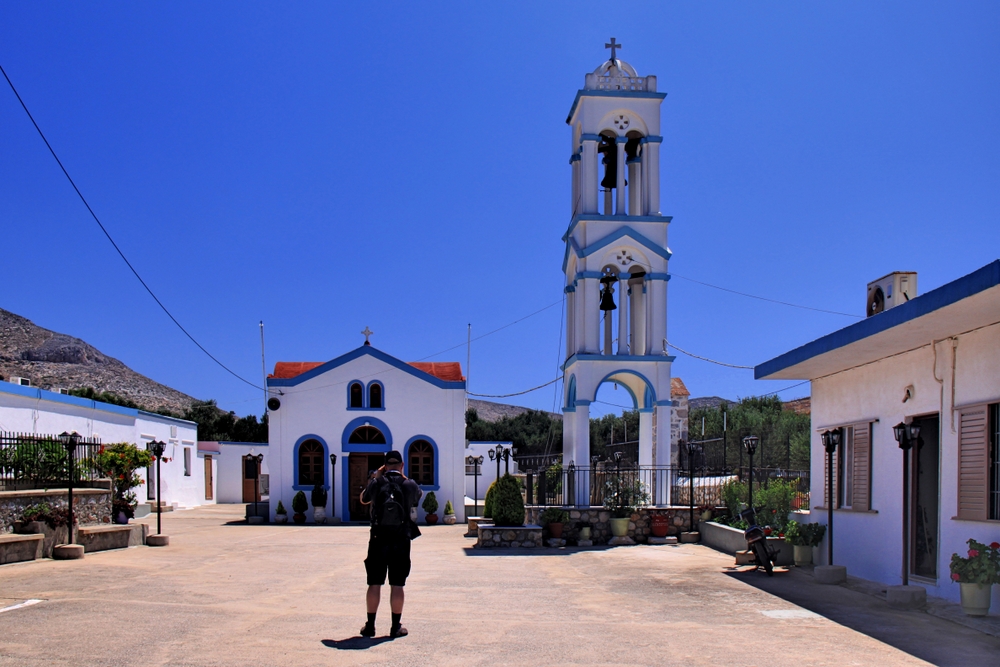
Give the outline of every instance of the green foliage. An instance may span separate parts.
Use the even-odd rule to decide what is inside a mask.
[[[328,499],[327,487],[324,485],[318,484],[313,487],[311,494],[311,500],[313,507],[325,507]]]
[[[155,459],[151,453],[130,443],[121,442],[101,447],[100,451],[89,462],[99,474],[112,480],[113,496],[113,511],[124,513],[128,518],[133,518],[137,500],[133,488],[143,484],[143,479],[138,475],[137,470],[150,466]]]
[[[547,525],[551,523],[567,523],[569,520],[569,513],[559,507],[550,507],[545,510],[542,513],[539,520],[542,525]]]
[[[292,505],[293,512],[300,514],[304,513],[308,508],[307,498],[304,492],[300,490],[293,496]]]
[[[720,492],[723,502],[727,509],[730,520],[737,520],[747,497],[747,484],[736,479],[732,479],[724,483],[720,488]]]
[[[989,546],[971,539],[967,543],[969,547],[966,557],[961,557],[956,553],[952,555],[950,566],[952,580],[958,583],[972,583],[988,585],[1000,582],[1000,543],[993,542]]]
[[[51,485],[65,483],[69,472],[68,465],[69,461],[66,449],[59,441],[28,437],[18,438],[14,447],[6,446],[0,449],[0,466],[4,471],[6,477],[16,482],[30,482],[37,488],[46,488]],[[83,467],[79,464],[75,469],[77,481]]]
[[[547,493],[557,494],[561,493],[563,477],[563,469],[561,461],[557,461],[548,467],[545,471]]]
[[[493,518],[494,512],[493,514],[495,494],[496,480],[490,484],[490,485],[485,495],[483,516],[487,518]]]
[[[444,515],[455,515],[454,508],[451,501],[447,500],[445,504],[444,511]]]
[[[818,523],[811,523],[801,524],[793,520],[788,523],[784,530],[785,541],[794,546],[804,546],[815,547],[820,544],[825,534],[826,526]]]
[[[795,494],[796,482],[781,479],[771,480],[765,488],[754,488],[754,504],[759,508],[757,520],[759,524],[772,526],[780,531],[784,529],[788,522],[788,516],[791,509],[791,504]]]
[[[287,512],[282,502],[279,500],[276,511],[276,514],[287,514]]]
[[[740,461],[742,437],[751,434],[757,435],[761,440],[754,458],[755,467],[788,468],[795,470],[809,470],[809,438],[810,416],[784,409],[784,403],[775,396],[746,397],[735,403],[726,403],[719,407],[694,409],[689,412],[689,431],[691,440],[702,439],[701,424],[705,419],[705,439],[723,437],[723,411],[726,415],[726,461],[729,466],[736,465]],[[718,464],[722,462],[720,442],[719,448]],[[747,455],[743,452],[743,463],[747,465]],[[714,445],[706,445],[706,452],[710,451]]]
[[[224,412],[218,408],[215,400],[195,401],[185,412],[182,418],[198,423],[198,436],[200,440],[215,441],[258,442],[268,442],[267,414],[259,421],[255,415],[251,415],[241,418],[237,418],[234,412]]]
[[[524,525],[525,512],[520,482],[514,477],[508,473],[496,482],[495,496],[493,502],[493,517],[496,526],[520,526]]]
[[[612,518],[625,518],[630,516],[637,507],[648,503],[650,496],[641,480],[632,473],[622,471],[609,473],[605,478],[604,501],[604,508],[610,511]]]
[[[562,422],[553,418],[549,413],[543,411],[529,410],[514,417],[504,417],[494,422],[481,420],[474,408],[469,408],[466,413],[466,438],[471,441],[487,441],[512,442],[514,447],[518,448],[518,455],[534,455],[561,451],[562,441]]]
[[[639,412],[635,410],[624,410],[621,415],[607,414],[600,418],[590,420],[590,432],[591,454],[606,458],[606,446],[612,442],[617,443],[624,442],[626,438],[630,441],[638,441],[639,425]],[[624,400],[628,401],[629,397],[626,391]]]
[[[439,505],[434,492],[430,490],[427,494],[422,504],[423,510],[428,514],[434,514],[437,510]]]
[[[69,394],[74,396],[129,408],[140,409],[141,406],[129,399],[107,391],[100,392],[91,387],[83,387],[69,390]]]
[[[54,529],[58,527],[67,525],[69,517],[67,508],[55,508],[46,503],[38,503],[27,507],[22,511],[21,521],[26,522],[38,521],[46,523],[50,528]],[[76,515],[74,517],[74,526],[78,523]]]

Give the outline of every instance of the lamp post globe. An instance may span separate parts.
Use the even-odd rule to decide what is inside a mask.
[[[156,490],[157,514],[157,536],[162,533],[161,515],[162,509],[160,474],[160,463],[164,453],[166,445],[164,441],[153,440],[149,445],[150,450],[156,459]]]

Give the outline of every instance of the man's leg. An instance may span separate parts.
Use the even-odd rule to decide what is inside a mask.
[[[366,597],[367,612],[371,614],[376,614],[380,603],[380,596],[381,586],[373,585],[369,585],[367,590]],[[393,589],[391,596],[391,605],[394,612],[395,610],[395,587],[392,587]],[[400,602],[400,609],[402,606],[402,602]]]
[[[392,614],[402,614],[405,599],[404,588],[403,586],[391,586],[390,602]],[[377,610],[378,600],[378,594],[376,594],[376,601],[375,605]],[[369,611],[371,607],[369,603]]]

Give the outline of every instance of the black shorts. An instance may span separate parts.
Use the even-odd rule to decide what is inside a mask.
[[[370,538],[368,552],[365,564],[367,575],[367,585],[372,586],[380,586],[385,583],[387,573],[390,586],[404,586],[410,571],[411,564],[410,557],[410,541],[408,536],[378,536],[374,534]]]

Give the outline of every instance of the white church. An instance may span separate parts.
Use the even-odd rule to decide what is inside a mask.
[[[577,92],[566,122],[571,126],[571,204],[564,259],[567,333],[565,344],[563,465],[585,466],[590,463],[589,409],[602,383],[616,383],[626,389],[640,415],[639,465],[671,465],[671,431],[678,433],[687,426],[672,429],[671,361],[666,351],[669,217],[660,212],[659,185],[660,106],[666,94],[657,91],[656,76],[639,76],[632,66],[617,58],[618,44],[611,40],[611,58],[585,77],[584,87]],[[357,499],[371,470],[381,465],[381,455],[395,448],[403,453],[406,473],[426,491],[434,490],[440,505],[451,499],[460,521],[464,519],[465,474],[465,380],[459,363],[406,363],[367,344],[329,362],[278,363],[268,379],[270,498],[272,516],[280,500],[290,512],[291,499],[299,489],[308,492],[318,483],[332,488],[327,511],[342,520],[365,520],[367,515]],[[661,485],[656,504],[668,503],[666,485]],[[577,503],[585,502],[588,490],[581,484]]]

